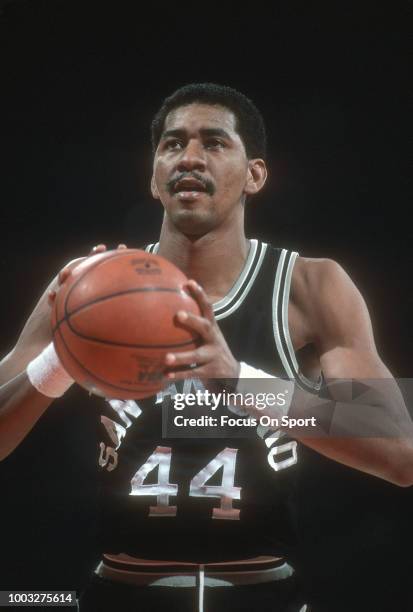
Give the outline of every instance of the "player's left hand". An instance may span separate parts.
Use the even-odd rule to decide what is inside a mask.
[[[165,363],[168,369],[167,379],[180,380],[188,378],[216,379],[223,378],[237,380],[239,375],[240,365],[231,352],[225,339],[215,320],[212,305],[204,291],[196,281],[189,280],[186,287],[199,306],[201,313],[201,317],[185,311],[179,311],[176,316],[178,322],[201,337],[202,345],[195,349],[190,351],[174,353],[168,353],[165,357]]]

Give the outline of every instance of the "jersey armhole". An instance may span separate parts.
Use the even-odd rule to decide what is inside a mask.
[[[274,340],[282,363],[288,377],[298,383],[300,387],[307,391],[314,393],[318,393],[322,386],[323,379],[322,375],[316,380],[312,380],[306,377],[300,369],[293,347],[288,324],[288,309],[291,285],[292,274],[295,262],[298,256],[297,252],[290,251],[282,249],[276,270],[272,303],[272,309]]]

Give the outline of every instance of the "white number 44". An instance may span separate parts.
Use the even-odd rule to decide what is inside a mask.
[[[239,510],[232,507],[233,499],[239,500],[241,495],[241,488],[234,486],[237,449],[225,448],[200,471],[195,475],[190,484],[190,496],[219,498],[221,500],[220,507],[213,508],[212,518],[235,520],[239,519]],[[149,516],[175,516],[177,512],[177,507],[169,505],[169,497],[177,495],[178,485],[169,483],[171,460],[171,448],[158,446],[143,465],[138,469],[131,482],[131,495],[157,495],[157,506],[150,506]],[[221,467],[223,468],[221,485],[206,485],[207,481],[214,476]],[[158,466],[158,482],[154,484],[143,484],[149,473]]]

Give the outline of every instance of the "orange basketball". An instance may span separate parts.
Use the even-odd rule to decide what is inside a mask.
[[[198,345],[198,338],[175,321],[175,314],[181,309],[200,315],[199,306],[183,287],[187,279],[181,271],[164,258],[135,249],[125,249],[105,252],[88,258],[75,267],[58,292],[52,312],[52,326],[55,349],[65,369],[75,381],[92,393],[110,398],[123,399],[141,398],[152,395],[162,388],[165,368],[164,361],[166,353],[191,350]]]

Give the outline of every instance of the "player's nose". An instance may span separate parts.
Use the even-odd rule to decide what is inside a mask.
[[[183,150],[177,166],[177,170],[181,172],[193,170],[197,170],[204,171],[206,168],[206,161],[204,155],[204,151],[202,145],[196,139],[190,139]]]

